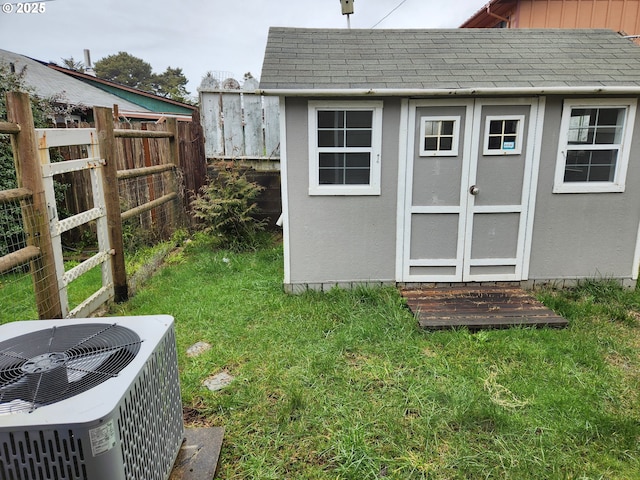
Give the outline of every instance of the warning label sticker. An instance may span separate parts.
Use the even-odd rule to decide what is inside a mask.
[[[90,440],[92,453],[94,457],[110,450],[116,446],[116,435],[113,418],[104,424],[89,431]]]

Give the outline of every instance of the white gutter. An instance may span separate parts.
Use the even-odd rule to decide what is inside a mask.
[[[435,89],[319,89],[260,89],[255,92],[261,95],[295,97],[326,97],[359,96],[394,97],[399,96],[403,97],[474,96],[486,96],[509,95],[517,96],[534,95],[563,95],[616,94],[623,95],[636,94],[640,95],[640,85],[635,86],[573,86],[537,87],[491,87],[469,88]]]

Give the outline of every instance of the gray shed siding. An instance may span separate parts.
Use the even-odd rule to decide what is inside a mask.
[[[383,117],[381,196],[309,196],[308,121],[307,100],[288,98],[286,102],[286,116],[287,140],[286,150],[290,244],[290,285],[302,285],[317,289],[327,288],[331,285],[376,282],[395,283],[396,208],[398,177],[398,147],[400,116],[400,99],[384,100]]]
[[[381,186],[381,195],[363,196],[309,196],[308,119],[308,99],[291,97],[286,99],[285,115],[287,134],[286,157],[287,161],[289,260],[290,277],[286,287],[288,291],[297,292],[308,288],[320,290],[337,286],[350,286],[356,284],[394,284],[402,279],[396,278],[398,219],[398,184],[400,143],[405,138],[400,136],[401,110],[399,98],[384,99]],[[636,152],[640,152],[640,119],[636,119],[625,193],[552,193],[559,137],[560,121],[564,96],[547,96],[535,201],[535,210],[528,278],[530,282],[550,282],[600,277],[617,279],[628,285],[635,285],[633,266],[640,216],[640,157]],[[448,114],[452,109],[444,107],[441,113]],[[441,245],[447,252],[452,246]],[[423,238],[428,242],[427,233],[423,232]]]
[[[546,106],[531,252],[529,280],[592,278],[601,277],[627,280],[627,284],[636,284],[631,279],[635,272],[632,272],[640,215],[640,119],[636,118],[625,192],[621,193],[572,193],[552,194],[554,172],[558,147],[561,112],[564,98],[548,97]]]

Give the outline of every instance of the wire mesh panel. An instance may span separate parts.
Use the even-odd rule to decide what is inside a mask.
[[[13,201],[0,203],[0,266],[0,297],[0,323],[6,323],[15,320],[25,320],[38,317],[32,277],[33,270],[40,265],[27,256],[21,258],[20,254],[28,245],[28,239],[24,226],[25,221],[33,221],[33,211],[31,199]]]

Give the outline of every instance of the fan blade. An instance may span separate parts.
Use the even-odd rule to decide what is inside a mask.
[[[15,400],[20,400],[31,401],[29,389],[28,380],[24,374],[22,377],[17,379],[11,383],[7,383],[4,385],[0,386],[0,405]]]
[[[69,359],[66,364],[69,382],[75,382],[80,380],[89,373],[100,373],[100,366],[104,364],[109,358],[117,352],[107,351],[109,352],[101,352],[100,351],[93,353],[88,353]]]
[[[24,373],[21,368],[25,361],[14,362],[14,363],[10,365],[0,365],[0,390],[5,386],[10,385],[24,375]]]

